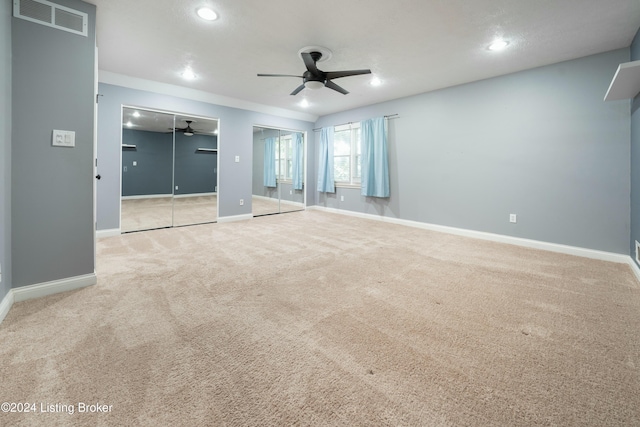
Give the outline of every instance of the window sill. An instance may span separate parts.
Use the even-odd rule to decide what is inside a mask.
[[[361,184],[359,183],[355,184],[343,183],[335,183],[335,187],[338,188],[344,188],[357,189],[361,189]]]

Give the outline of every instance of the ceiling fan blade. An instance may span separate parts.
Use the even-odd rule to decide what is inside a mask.
[[[345,95],[349,93],[348,91],[331,81],[329,80],[328,79],[325,83],[325,87],[332,89]]]
[[[302,51],[301,56],[308,71],[314,75],[315,76],[317,76],[321,74],[316,65],[316,63],[313,58],[311,54],[307,52],[303,52]]]
[[[329,79],[334,79],[338,78],[358,75],[371,74],[371,70],[367,69],[362,69],[364,70],[358,70],[338,71],[326,72],[326,77]]]
[[[291,75],[277,74],[257,74],[257,76],[262,77],[291,77],[302,78],[302,76]]]
[[[293,91],[290,95],[296,95],[306,87],[304,86],[306,85],[302,84]]]

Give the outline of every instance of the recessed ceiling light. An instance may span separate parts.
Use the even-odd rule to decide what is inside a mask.
[[[132,113],[133,117],[137,118],[140,117],[140,113],[138,111],[134,111],[133,115]]]
[[[131,121],[128,121],[126,124],[127,127],[132,127],[133,125]]]
[[[378,77],[373,77],[370,82],[370,85],[373,86],[379,86],[383,83],[382,82]]]
[[[201,8],[197,10],[197,12],[198,16],[205,20],[212,21],[217,20],[218,16],[216,12],[209,8]]]
[[[509,44],[510,43],[504,40],[496,40],[488,46],[488,49],[492,51],[499,51],[505,49]]]
[[[309,106],[309,101],[308,103],[307,99],[303,99],[300,103],[300,106],[304,108],[310,107]]]
[[[196,76],[192,70],[190,69],[185,69],[182,74],[181,74],[184,79],[188,80],[192,80],[196,78]]]

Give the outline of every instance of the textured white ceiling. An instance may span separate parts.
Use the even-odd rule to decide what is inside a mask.
[[[348,109],[629,46],[640,24],[640,0],[330,0],[320,2],[303,0],[86,0],[98,7],[97,26],[100,70],[189,88],[252,102],[320,116]],[[301,75],[305,68],[297,52],[308,45],[325,46],[333,51],[332,59],[318,64],[323,71],[370,68],[384,83],[378,87],[369,86],[369,76],[356,76],[335,80],[351,93],[345,96],[325,88],[314,91],[306,89],[295,97],[288,94],[302,82],[295,78],[256,77],[257,72]],[[212,7],[221,17],[213,22],[201,21],[195,10],[204,4]],[[487,45],[500,36],[511,42],[504,52],[490,52]],[[185,66],[190,66],[198,78],[187,82],[179,75]],[[311,106],[302,109],[298,104],[305,96]]]

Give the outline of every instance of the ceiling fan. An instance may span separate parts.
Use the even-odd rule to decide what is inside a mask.
[[[290,95],[296,95],[305,88],[314,89],[318,89],[324,87],[334,90],[345,95],[349,92],[332,81],[334,79],[351,76],[367,74],[371,74],[371,70],[367,69],[358,70],[336,71],[325,72],[317,68],[316,63],[323,58],[323,53],[319,50],[310,50],[312,51],[299,53],[302,58],[307,69],[302,76],[278,74],[256,74],[260,77],[293,77],[302,78],[303,83],[294,90]]]
[[[173,128],[169,128],[169,130],[177,132],[181,132],[186,136],[192,136],[196,133],[200,133],[201,132],[195,130],[190,126],[193,121],[191,120],[184,120],[187,124],[187,126],[182,128],[178,127]]]

